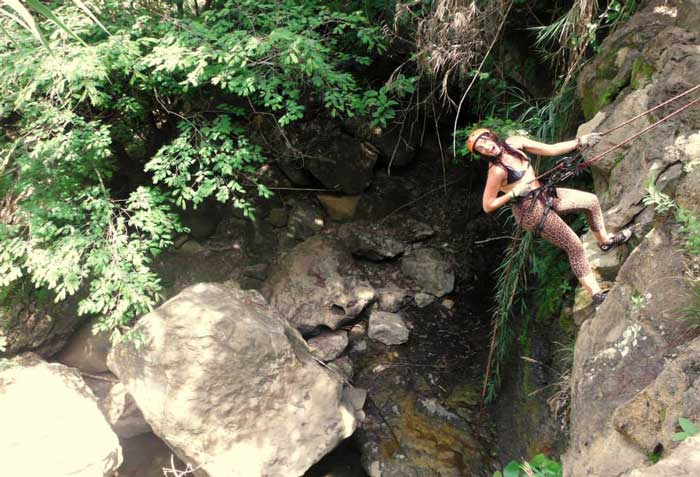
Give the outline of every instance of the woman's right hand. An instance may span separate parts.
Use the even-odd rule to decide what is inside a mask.
[[[534,187],[532,185],[529,181],[523,181],[515,185],[508,193],[512,200],[525,197],[529,194]]]

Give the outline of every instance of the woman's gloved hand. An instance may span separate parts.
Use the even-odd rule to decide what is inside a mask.
[[[578,139],[579,149],[583,149],[592,147],[599,143],[602,138],[602,134],[598,133],[589,133],[591,134],[586,134],[579,137]]]
[[[531,184],[527,181],[523,181],[523,182],[516,184],[512,190],[508,192],[511,200],[516,200],[517,198],[521,198],[525,197],[530,193],[533,188]]]

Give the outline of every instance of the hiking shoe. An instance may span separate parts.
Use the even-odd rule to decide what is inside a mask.
[[[606,290],[597,293],[593,295],[593,303],[596,310],[600,307],[605,300],[608,294],[608,290]]]
[[[632,231],[628,228],[618,232],[610,238],[608,242],[604,244],[599,244],[599,248],[604,252],[606,252],[617,246],[626,242],[630,239],[632,235]]]

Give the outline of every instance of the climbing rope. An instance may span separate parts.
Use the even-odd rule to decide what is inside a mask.
[[[563,170],[567,172],[560,177],[555,177],[558,182],[577,174],[580,170],[600,160],[610,153],[620,148],[652,129],[696,104],[700,102],[700,98],[696,98],[688,103],[673,111],[647,127],[601,153],[588,160],[578,163],[572,168],[570,163],[565,160],[561,161],[555,166],[539,175],[530,182],[534,181]],[[603,137],[623,127],[628,124],[653,112],[672,102],[688,95],[700,88],[699,84],[667,100],[662,103],[631,118],[603,133]],[[555,181],[547,180],[550,186]]]

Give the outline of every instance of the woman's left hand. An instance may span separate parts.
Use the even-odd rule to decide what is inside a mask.
[[[599,143],[602,138],[602,133],[591,133],[583,135],[578,138],[578,143],[580,148],[583,149],[592,147]]]

